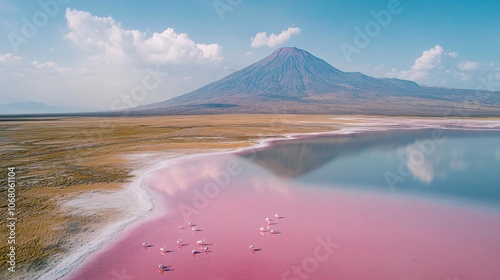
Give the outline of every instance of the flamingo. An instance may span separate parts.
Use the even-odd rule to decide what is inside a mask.
[[[182,243],[183,241],[184,240],[180,239],[176,241],[177,245],[179,249],[182,249],[183,245],[184,246],[186,245]]]
[[[269,218],[266,218],[266,221],[268,225],[269,225],[273,223],[273,220]]]
[[[192,256],[195,257],[195,256],[198,252],[198,250],[197,252],[194,248],[192,251]]]
[[[143,247],[147,247],[148,245],[148,243],[147,242],[143,242],[142,246],[143,244]]]
[[[202,249],[205,254],[207,255],[208,253],[209,247],[205,246],[202,248]]]
[[[249,248],[251,256],[252,255],[254,255],[257,249],[256,249],[254,245],[250,245]]]
[[[160,248],[161,253],[163,254],[167,253],[167,248],[164,244],[164,246]]]
[[[285,217],[278,215],[280,214],[276,213],[275,216],[277,220],[283,219]]]
[[[181,230],[185,229],[181,224],[180,226],[179,224],[178,229]]]
[[[199,247],[203,246],[205,243],[205,239],[200,239],[202,240],[198,240],[196,243]]]
[[[169,266],[163,264],[159,264],[158,267],[158,268],[160,271],[160,273],[162,273],[171,267],[171,265],[167,265]]]

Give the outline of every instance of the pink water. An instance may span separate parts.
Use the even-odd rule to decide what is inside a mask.
[[[157,219],[141,224],[87,262],[67,278],[72,279],[278,279],[437,279],[443,280],[482,279],[500,279],[500,213],[494,211],[421,199],[398,197],[365,192],[354,192],[295,185],[285,180],[279,180],[264,171],[250,167],[240,160],[236,160],[242,172],[230,174],[227,164],[234,160],[227,156],[213,158],[205,158],[174,166],[159,173],[150,181],[151,187],[166,205],[168,213]],[[211,197],[193,202],[196,187],[202,194],[205,184],[217,182],[213,178],[227,170],[228,186],[219,183],[219,191],[207,192]],[[261,234],[259,228],[266,225],[265,217],[274,218],[276,212],[285,217],[269,227],[281,233],[273,235]],[[209,253],[192,256],[191,249],[201,251],[194,242],[203,238],[209,244]],[[193,222],[200,231],[193,233],[189,228],[178,230],[179,224],[187,228],[187,222]],[[161,263],[171,266],[171,270],[160,273],[157,266]],[[192,210],[190,217],[181,214],[179,207]],[[175,243],[179,239],[190,244],[179,249]],[[172,252],[162,255],[159,248],[165,245]],[[142,242],[148,242],[153,247],[143,248]],[[252,253],[250,244],[261,250]]]

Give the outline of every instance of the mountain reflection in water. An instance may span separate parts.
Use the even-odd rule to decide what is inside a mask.
[[[284,179],[332,187],[344,187],[373,190],[400,194],[437,195],[441,197],[500,204],[500,131],[485,130],[414,129],[416,130],[398,130],[309,137],[294,140],[273,142],[271,147],[239,154],[248,159]]]

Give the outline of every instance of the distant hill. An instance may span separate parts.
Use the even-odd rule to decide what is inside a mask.
[[[500,92],[479,91],[421,86],[412,81],[390,78],[375,78],[356,72],[343,72],[306,51],[291,47],[277,49],[269,56],[224,78],[186,94],[161,102],[138,107],[132,110],[131,114],[195,114],[218,113],[306,113],[351,114],[410,115],[429,115],[500,116]],[[479,103],[466,102],[472,100]]]
[[[0,115],[7,115],[30,114],[51,114],[72,113],[91,112],[96,110],[85,108],[72,107],[62,106],[53,106],[38,102],[15,102],[17,103],[0,104]]]

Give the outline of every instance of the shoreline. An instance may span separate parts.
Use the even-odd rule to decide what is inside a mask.
[[[472,276],[477,265],[456,266],[468,257],[458,252],[470,252],[475,255],[485,256],[496,251],[489,249],[485,251],[477,244],[499,240],[490,234],[498,231],[498,216],[457,206],[452,207],[423,199],[392,197],[381,193],[375,195],[348,190],[329,190],[305,187],[287,191],[291,186],[261,169],[251,170],[252,162],[242,161],[241,166],[245,170],[237,180],[229,180],[225,190],[211,200],[209,207],[197,208],[199,212],[187,220],[177,206],[192,197],[193,192],[182,187],[191,185],[191,190],[197,186],[211,182],[210,170],[224,168],[235,155],[223,155],[219,157],[196,158],[166,169],[151,186],[151,190],[164,198],[163,202],[172,211],[155,220],[141,224],[74,274],[68,279],[85,279],[108,280],[119,275],[130,278],[151,279],[196,279],[202,277],[214,279],[285,279],[287,269],[292,269],[294,265],[312,255],[320,237],[329,244],[335,243],[332,252],[333,258],[321,258],[325,264],[307,272],[315,273],[313,279],[328,279],[328,275],[344,279],[366,279],[366,274],[357,275],[358,271],[381,273],[379,279],[393,279],[411,272],[415,267],[415,259],[424,267],[438,263],[443,265],[429,270],[420,270],[417,278],[428,279],[432,275],[444,280],[450,271]],[[258,230],[265,222],[264,217],[280,212],[286,219],[272,226],[280,235],[267,236],[260,234]],[[206,254],[201,253],[194,242],[201,238],[206,240],[211,250]],[[193,222],[200,231],[195,234],[185,229],[179,229],[178,225],[186,225],[187,221]],[[162,262],[172,267],[168,272],[157,271],[156,266]],[[326,212],[331,213],[320,222],[310,218]],[[489,267],[498,260],[497,256],[486,263],[481,261],[481,268]],[[254,255],[247,249],[250,243],[260,250]],[[187,247],[176,248],[175,242],[181,238]],[[434,251],[436,243],[443,249],[428,257],[428,253]],[[158,250],[162,245],[170,249],[168,253],[161,254]],[[375,257],[386,251],[391,251],[384,260]],[[404,264],[394,271],[393,263],[398,260]],[[185,191],[170,192],[173,186]],[[145,241],[152,246],[147,248],[140,245]],[[482,275],[495,275],[490,272],[482,271]],[[386,229],[393,229],[402,234],[393,235],[394,231]],[[462,229],[468,224],[467,230],[456,231]]]
[[[165,154],[133,154],[125,155],[125,157],[143,157],[141,161],[137,162],[137,159],[127,159],[134,165],[140,165],[140,168],[132,173],[133,177],[132,181],[124,184],[120,190],[116,191],[104,192],[114,198],[120,195],[125,197],[132,195],[140,207],[138,211],[136,206],[131,210],[128,204],[121,207],[122,212],[116,217],[118,221],[106,224],[106,229],[100,231],[81,243],[91,242],[91,245],[83,246],[84,252],[77,251],[61,257],[62,261],[56,266],[42,272],[37,275],[41,279],[63,279],[67,277],[82,265],[95,254],[104,249],[109,245],[115,243],[114,239],[132,229],[140,223],[155,219],[158,215],[161,204],[156,203],[155,198],[151,193],[146,190],[147,186],[147,180],[151,172],[166,167],[170,161],[169,160],[185,156],[183,153],[176,153],[170,154],[172,158],[165,160]],[[89,193],[85,193],[63,202],[62,204],[80,199],[86,202],[94,198]],[[155,162],[147,164],[150,160],[155,160]]]
[[[500,122],[496,120],[458,120],[458,127],[442,127],[455,120],[413,119],[399,118],[381,123],[376,123],[377,120],[382,120],[382,118],[362,117],[347,118],[343,117],[337,118],[331,117],[327,123],[335,124],[335,120],[361,120],[361,123],[345,123],[340,128],[332,126],[333,131],[305,133],[289,133],[276,137],[261,139],[252,142],[253,144],[247,147],[230,148],[207,152],[202,150],[191,153],[172,152],[162,153],[129,154],[125,156],[133,165],[140,165],[139,169],[133,172],[133,178],[131,182],[127,183],[118,191],[111,191],[112,195],[127,193],[132,193],[142,206],[140,210],[135,209],[121,215],[119,221],[105,224],[107,228],[88,238],[91,244],[84,248],[83,252],[77,251],[63,257],[63,261],[56,266],[44,271],[41,278],[60,279],[68,277],[88,262],[92,260],[94,256],[110,247],[128,232],[134,229],[140,224],[151,220],[158,216],[161,206],[147,187],[148,175],[155,171],[184,160],[200,157],[210,156],[233,153],[241,153],[257,149],[261,149],[271,146],[274,142],[309,137],[383,131],[394,129],[481,129],[477,124],[493,123],[497,125],[492,129],[500,129]],[[130,159],[138,156],[141,159]],[[149,162],[155,160],[154,164]],[[399,127],[390,127],[394,125]]]

